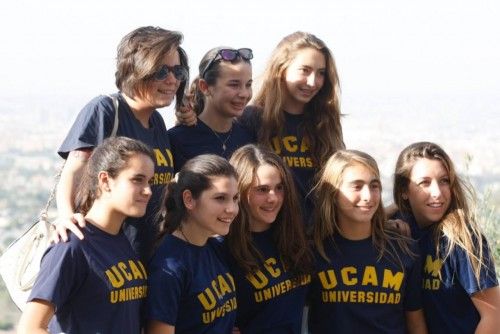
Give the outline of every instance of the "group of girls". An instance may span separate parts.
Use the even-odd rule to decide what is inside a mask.
[[[68,332],[139,332],[141,300],[146,298],[145,325],[147,333],[228,333],[237,328],[243,333],[301,333],[302,311],[308,299],[310,332],[398,332],[426,333],[426,325],[430,332],[494,332],[499,326],[500,293],[487,243],[475,223],[463,186],[446,154],[436,144],[418,143],[402,151],[396,170],[394,198],[400,210],[398,217],[408,221],[419,244],[386,228],[377,163],[366,153],[344,149],[340,119],[338,77],[332,55],[324,43],[313,35],[297,31],[280,41],[267,66],[261,88],[251,106],[245,107],[252,97],[251,49],[220,47],[209,51],[202,60],[189,96],[183,97],[189,79],[186,54],[180,46],[181,34],[159,28],[142,27],[125,36],[118,49],[116,77],[119,121],[117,134],[142,141],[152,148],[150,152],[127,147],[120,151],[118,143],[140,144],[122,137],[109,139],[115,112],[111,98],[100,96],[89,103],[80,113],[59,152],[66,160],[58,190],[61,236],[66,239],[66,227],[73,232],[68,241],[51,247],[42,261],[42,269],[18,328],[21,333],[50,330]],[[188,109],[178,116],[194,126],[180,125],[168,131],[156,109],[171,104],[176,97],[177,109]],[[304,226],[311,225],[314,247],[309,247]],[[117,150],[121,154],[105,159],[100,150]],[[107,244],[128,239],[133,249]]]

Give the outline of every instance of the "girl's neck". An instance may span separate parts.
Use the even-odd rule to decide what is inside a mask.
[[[195,222],[183,221],[179,227],[179,228],[174,231],[173,235],[185,241],[190,244],[197,246],[203,246],[208,242],[209,235],[200,230],[197,226]]]
[[[299,103],[296,101],[290,101],[290,99],[288,98],[286,98],[284,103],[283,106],[283,110],[291,114],[298,115],[300,115],[304,113],[305,109],[305,104]]]
[[[249,228],[250,232],[254,232],[257,233],[266,231],[270,229],[272,225],[273,224],[269,224],[263,223],[258,224],[250,222],[249,223]]]
[[[214,110],[210,110],[206,106],[203,111],[199,116],[200,120],[213,130],[220,133],[224,133],[230,131],[233,123],[234,117],[230,117],[224,116]]]
[[[104,206],[96,200],[84,218],[88,221],[93,225],[106,232],[113,235],[117,235],[119,233],[123,223],[125,216],[115,211],[111,210]]]
[[[346,222],[340,221],[339,223],[340,233],[343,237],[349,240],[362,240],[366,239],[370,237],[372,233],[371,224],[362,223],[358,222]]]
[[[148,101],[142,99],[138,97],[130,97],[124,93],[122,93],[123,98],[124,98],[135,117],[141,124],[145,128],[150,128],[149,121],[151,116],[155,110]]]

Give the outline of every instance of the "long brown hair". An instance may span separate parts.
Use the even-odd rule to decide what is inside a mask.
[[[270,146],[274,137],[281,135],[283,131],[284,117],[283,108],[287,89],[283,79],[288,67],[298,53],[303,49],[310,48],[317,50],[324,55],[326,64],[325,80],[323,86],[306,106],[304,126],[304,132],[310,147],[312,158],[316,166],[322,166],[326,161],[336,150],[345,148],[340,120],[341,115],[340,108],[340,83],[334,59],[331,52],[324,42],[312,34],[298,31],[283,38],[273,52],[265,70],[260,88],[252,104],[260,108],[262,125],[258,134],[259,143]]]
[[[284,189],[284,200],[275,222],[272,224],[273,232],[273,237],[275,241],[284,266],[294,274],[308,273],[312,266],[312,258],[305,235],[303,222],[301,218],[299,202],[292,177],[281,158],[269,149],[252,145],[245,145],[234,152],[230,161],[238,172],[238,186],[240,194],[240,212],[231,226],[227,239],[229,248],[239,266],[248,274],[258,269],[258,263],[264,260],[252,241],[252,236],[250,230],[250,212],[248,200],[248,194],[255,180],[257,170],[260,166],[267,165],[273,166],[279,171]]]
[[[403,214],[413,214],[408,200],[404,198],[403,194],[407,193],[413,167],[419,159],[439,160],[447,172],[450,183],[451,199],[449,207],[440,221],[436,223],[434,237],[437,256],[443,261],[451,254],[456,247],[463,249],[466,253],[472,266],[476,280],[479,284],[480,272],[485,263],[483,251],[485,245],[480,227],[475,218],[474,206],[475,198],[474,192],[471,186],[458,176],[452,160],[440,146],[431,142],[418,142],[410,145],[401,152],[398,158],[395,169],[393,195],[395,203]],[[445,244],[444,253],[439,241],[443,235],[449,240]]]
[[[330,261],[325,252],[324,247],[325,240],[330,239],[336,234],[340,233],[337,200],[340,187],[343,181],[343,175],[346,168],[356,165],[360,165],[366,167],[380,182],[380,174],[377,163],[371,156],[366,153],[355,150],[340,150],[331,156],[319,174],[319,180],[314,189],[316,198],[315,215],[315,222],[313,226],[313,238],[316,249],[325,260]],[[408,247],[409,238],[405,238],[394,232],[388,230],[384,227],[386,220],[382,199],[379,204],[371,220],[371,237],[373,245],[378,251],[379,259],[383,257],[386,252],[394,260],[402,266],[402,262],[400,258],[399,252],[390,241],[395,241],[398,246],[407,254],[412,256],[414,255]]]

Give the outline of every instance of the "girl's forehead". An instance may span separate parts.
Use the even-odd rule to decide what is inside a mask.
[[[310,47],[306,47],[298,50],[293,53],[290,60],[290,64],[309,64],[313,63],[319,67],[326,67],[326,60],[324,54],[320,51],[314,48]]]
[[[418,158],[414,163],[411,169],[411,177],[424,177],[439,176],[448,175],[448,171],[442,161],[436,159]]]
[[[343,170],[342,175],[342,180],[345,182],[350,182],[354,180],[369,180],[378,179],[376,173],[370,167],[360,163],[355,163],[350,165],[349,165]]]
[[[245,76],[251,79],[252,75],[252,67],[251,63],[245,61],[241,61],[234,63],[227,61],[222,61],[219,66],[219,77],[240,76]]]

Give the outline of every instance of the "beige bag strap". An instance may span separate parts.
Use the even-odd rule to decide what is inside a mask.
[[[39,220],[42,220],[48,222],[48,211],[55,197],[57,187],[66,159],[63,163],[54,177],[55,181],[50,193],[49,197],[45,206],[41,211],[39,215]],[[111,132],[110,137],[115,137],[118,129],[119,121],[119,103],[118,96],[109,94],[108,96],[112,101],[115,113],[113,127]]]

